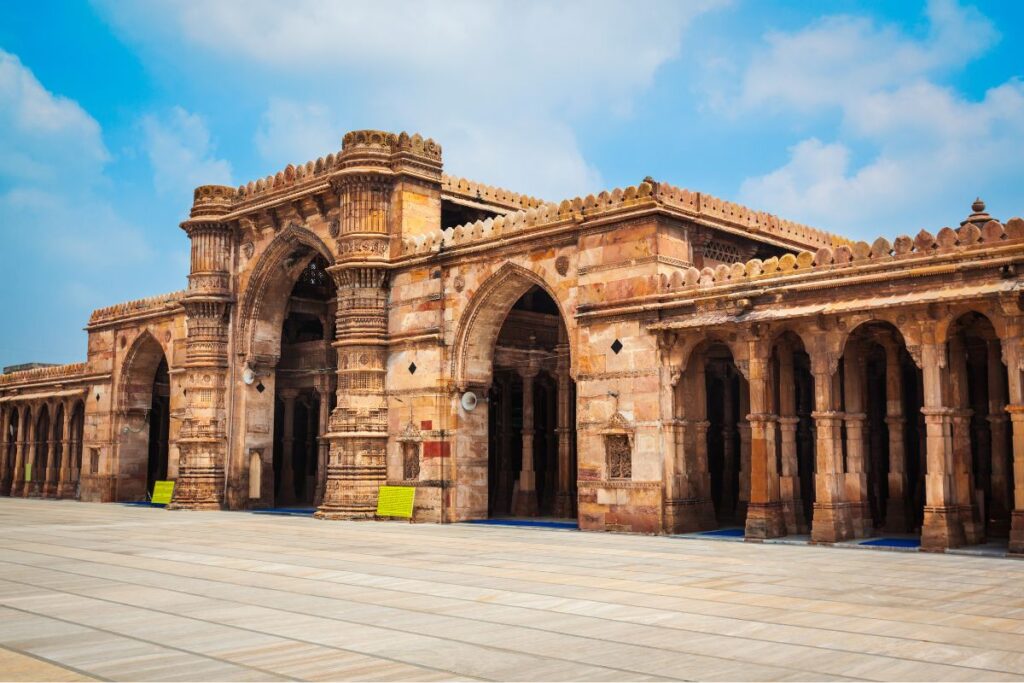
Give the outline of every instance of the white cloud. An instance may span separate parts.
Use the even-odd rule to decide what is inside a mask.
[[[742,182],[740,200],[792,218],[863,237],[927,227],[932,230],[962,218],[975,194],[1000,183],[1006,175],[1024,173],[1024,159],[1010,151],[1024,148],[1024,84],[1014,79],[990,89],[978,100],[939,83],[943,71],[963,67],[998,39],[991,24],[975,11],[946,0],[935,0],[928,5],[929,32],[923,39],[910,38],[891,27],[854,17],[828,17],[791,34],[772,33],[766,37],[767,48],[752,60],[744,75],[737,109],[740,117],[756,116],[765,107],[796,116],[837,111],[840,117],[835,141],[824,143],[819,136],[806,138],[791,147],[788,160],[776,169]]]
[[[142,119],[141,124],[144,136],[144,146],[154,172],[154,185],[160,194],[176,193],[190,198],[195,186],[211,184],[232,185],[231,168],[229,162],[212,157],[211,137],[205,123],[199,115],[190,113],[180,107],[174,107],[164,116],[148,115]]]
[[[16,56],[0,49],[0,130],[0,178],[13,182],[53,183],[63,176],[77,175],[79,183],[91,184],[110,156],[103,142],[99,124],[74,101],[48,92]]]
[[[346,129],[366,126],[414,131],[436,138],[445,148],[446,171],[492,183],[527,183],[510,188],[557,199],[567,193],[597,191],[598,175],[585,159],[569,122],[591,114],[629,115],[635,96],[651,84],[659,67],[678,55],[685,30],[694,17],[720,4],[721,0],[684,3],[654,0],[638,5],[612,1],[547,3],[535,0],[480,3],[468,0],[385,1],[336,3],[330,0],[307,0],[285,4],[271,1],[210,3],[193,1],[140,5],[107,3],[105,7],[114,24],[140,46],[186,42],[205,56],[240,77],[253,73],[262,87],[279,95],[269,103],[254,139],[266,160],[284,164],[335,150]],[[289,101],[282,91],[303,90],[303,102]],[[150,50],[151,58],[163,59],[158,49]]]
[[[276,166],[305,162],[340,148],[342,135],[339,131],[339,123],[326,106],[313,103],[299,103],[273,97],[264,113],[255,136],[256,147],[262,157]]]

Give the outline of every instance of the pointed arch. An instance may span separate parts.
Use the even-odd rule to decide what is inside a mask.
[[[247,358],[263,356],[277,356],[280,352],[280,329],[284,318],[288,295],[296,279],[310,259],[319,254],[329,263],[333,263],[334,259],[328,246],[313,232],[294,223],[289,223],[269,244],[254,267],[238,310],[239,340],[239,353]],[[271,338],[266,341],[271,343],[261,347],[259,336],[264,324]],[[281,296],[267,296],[275,292],[281,292]]]
[[[124,415],[134,410],[147,409],[149,405],[152,383],[160,362],[168,360],[165,348],[149,330],[144,330],[133,342],[122,363],[118,390],[117,403],[118,412]]]
[[[576,333],[573,320],[549,283],[540,275],[518,264],[507,262],[486,280],[472,297],[462,316],[455,337],[455,352],[452,359],[452,375],[456,387],[462,390],[470,386],[486,386],[490,384],[493,372],[493,353],[495,344],[502,326],[513,306],[531,287],[538,286],[548,294],[557,306],[569,339],[570,375],[575,377],[576,358],[574,353]]]

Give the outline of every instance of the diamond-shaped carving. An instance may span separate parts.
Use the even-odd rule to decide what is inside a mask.
[[[265,391],[265,387],[263,383],[261,382],[256,385],[256,389],[259,393],[263,393]]]
[[[408,370],[410,374],[414,374],[416,372],[417,368],[416,364],[413,362],[408,366]]]
[[[616,355],[619,354],[623,347],[623,345],[619,339],[615,339],[611,346],[611,349]]]

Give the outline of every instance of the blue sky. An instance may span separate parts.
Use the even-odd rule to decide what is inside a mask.
[[[339,148],[344,131],[361,128],[417,131],[443,144],[447,171],[553,200],[635,183],[647,175],[862,239],[937,228],[960,221],[977,194],[1000,219],[1024,213],[1024,63],[1014,30],[1024,26],[1024,4],[1017,2],[878,2],[786,3],[761,0],[670,2],[395,2],[149,1],[9,3],[0,26],[0,321],[0,365],[34,361],[69,362],[86,358],[84,325],[93,308],[185,287],[189,244],[177,225],[187,213],[195,184],[239,184]]]

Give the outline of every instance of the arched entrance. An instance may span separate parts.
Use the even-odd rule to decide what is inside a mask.
[[[154,482],[166,478],[168,474],[170,385],[168,364],[162,345],[146,331],[135,341],[126,360],[120,399],[121,406],[117,429],[118,449],[117,465],[118,471],[116,499],[122,501],[145,501],[151,496]]]
[[[335,393],[330,388],[336,365],[333,346],[335,313],[337,304],[334,282],[327,272],[328,262],[317,253],[310,258],[299,274],[288,296],[281,332],[280,356],[275,373],[273,461],[273,506],[313,507],[321,501],[326,474],[327,443],[323,441]]]
[[[32,446],[32,456],[30,460],[31,465],[26,472],[26,497],[40,497],[43,491],[42,484],[45,477],[45,469],[51,444],[50,427],[51,421],[48,406],[44,403],[35,418],[34,442]]]
[[[479,519],[495,516],[576,518],[577,512],[576,480],[575,401],[570,340],[574,334],[560,302],[543,279],[523,267],[507,264],[483,284],[465,311],[457,332],[453,360],[453,375],[457,388],[485,399],[469,411],[458,405],[456,492],[452,515],[453,519]]]
[[[488,514],[492,517],[519,516],[574,517],[576,513],[575,479],[576,465],[572,434],[566,433],[574,423],[575,387],[568,375],[568,349],[566,332],[556,303],[541,287],[534,285],[515,302],[502,324],[494,349],[493,378],[489,394],[488,453]]]

